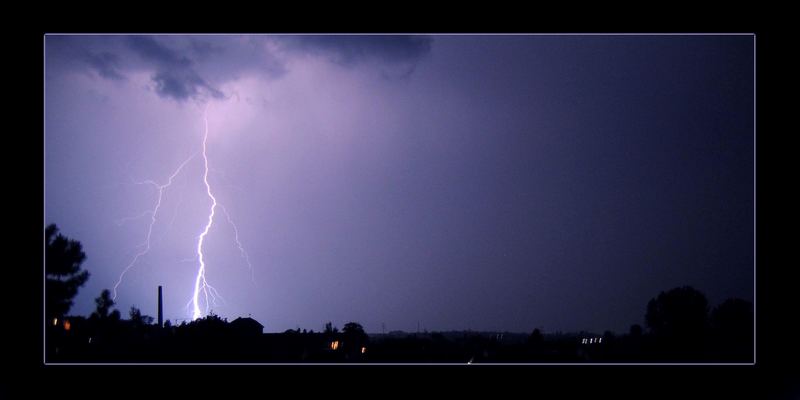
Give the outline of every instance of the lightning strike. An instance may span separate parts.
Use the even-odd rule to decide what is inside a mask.
[[[149,215],[150,221],[145,241],[136,247],[136,250],[142,248],[124,268],[113,288],[113,299],[117,299],[117,290],[122,282],[125,275],[140,259],[150,251],[153,228],[156,222],[165,190],[172,185],[174,179],[189,162],[200,153],[203,157],[203,180],[208,198],[212,201],[205,225],[202,232],[197,237],[197,245],[195,251],[195,257],[180,260],[180,262],[198,262],[199,266],[195,277],[193,294],[185,306],[191,309],[192,320],[196,320],[209,312],[211,306],[218,306],[218,300],[224,302],[224,298],[219,293],[206,279],[206,254],[204,254],[204,246],[207,235],[214,224],[218,206],[234,230],[234,241],[251,272],[251,280],[255,283],[254,272],[249,256],[239,238],[238,228],[225,207],[218,203],[209,181],[209,171],[214,171],[209,166],[207,147],[209,130],[208,117],[208,103],[204,110],[204,133],[202,143],[202,149],[188,158],[174,171],[165,184],[160,184],[152,180],[132,183],[140,185],[149,185],[155,187],[158,192],[157,200],[152,210],[147,210],[135,216],[123,218],[117,221],[117,225]],[[169,223],[167,230],[171,227],[177,215],[184,197],[182,196]],[[204,308],[201,308],[201,296],[203,301]],[[160,238],[166,235],[165,231]]]
[[[228,221],[232,227],[234,231],[234,238],[235,242],[239,249],[242,257],[246,262],[251,273],[251,280],[255,285],[254,271],[252,265],[250,261],[249,256],[241,243],[239,239],[238,229],[236,225],[231,218],[227,210],[223,205],[219,204],[220,208],[225,214]]]
[[[144,217],[144,216],[152,214],[154,212],[151,210],[147,210],[137,215],[121,218],[115,221],[116,226],[121,226],[127,222],[130,221],[136,220]]]
[[[139,184],[149,184],[157,188],[158,192],[157,200],[154,209],[139,216],[140,217],[149,213],[151,217],[151,219],[145,241],[137,247],[144,247],[144,249],[136,254],[130,262],[123,270],[113,288],[113,299],[116,300],[117,296],[117,290],[125,275],[136,263],[139,259],[141,257],[148,253],[150,249],[152,232],[156,221],[158,212],[160,208],[163,197],[164,190],[172,184],[173,179],[177,176],[187,163],[195,157],[198,153],[195,153],[184,161],[173,173],[169,178],[166,184],[160,185],[152,180],[147,180]]]
[[[199,306],[199,296],[201,289],[204,295],[206,308],[206,312],[208,312],[209,304],[209,293],[211,294],[212,300],[216,300],[216,290],[207,283],[205,275],[205,260],[203,252],[203,247],[204,241],[214,221],[215,211],[217,204],[216,199],[212,193],[210,185],[208,181],[208,174],[209,170],[207,153],[208,123],[208,105],[206,105],[204,112],[204,124],[205,128],[202,146],[202,153],[204,161],[204,171],[203,180],[205,184],[207,193],[212,202],[207,224],[198,239],[197,252],[199,263],[199,269],[195,281],[193,297],[192,296],[193,310],[192,319],[195,320],[201,317],[202,313]]]
[[[178,215],[184,200],[185,192],[180,192],[181,194],[178,202],[176,206],[172,217],[166,228],[158,240],[161,241],[167,234],[171,229]]]

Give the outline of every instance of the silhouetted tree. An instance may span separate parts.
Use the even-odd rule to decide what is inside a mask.
[[[105,319],[118,320],[120,319],[120,315],[119,310],[109,311],[114,307],[115,303],[113,299],[109,290],[105,288],[101,293],[99,297],[95,299],[96,306],[96,310],[92,313],[91,317],[96,318],[103,320]]]
[[[225,333],[228,324],[226,319],[224,319],[213,313],[211,313],[203,318],[199,318],[186,324],[194,331],[197,332],[214,334]]]
[[[338,333],[338,328],[337,328],[334,326],[333,326],[332,322],[328,322],[325,324],[325,328],[324,332],[325,334],[330,335]]]
[[[89,279],[89,272],[81,269],[81,265],[86,258],[85,254],[82,250],[82,245],[77,241],[69,239],[58,233],[58,227],[54,224],[46,226],[45,233],[46,248],[45,252],[46,294],[46,303],[45,307],[48,320],[66,315],[73,304],[72,300],[80,287]]]
[[[628,361],[641,361],[645,356],[643,346],[644,341],[643,334],[643,329],[641,325],[637,324],[633,324],[630,328],[628,337],[623,339],[624,346],[621,350],[620,356],[624,357]]]
[[[354,322],[350,322],[345,324],[342,331],[344,335],[349,336],[365,336],[366,334],[363,328],[359,323]]]
[[[153,317],[145,315],[142,315],[140,310],[134,306],[132,306],[129,313],[130,320],[134,326],[150,325],[153,321]]]
[[[742,299],[734,298],[727,300],[715,308],[711,314],[711,326],[716,348],[721,352],[720,354],[725,360],[752,361],[753,353],[753,339],[754,319],[752,303]]]
[[[352,354],[359,354],[362,346],[366,345],[368,341],[368,336],[361,325],[355,322],[347,322],[342,329],[343,350]]]
[[[679,336],[694,335],[702,331],[707,327],[708,311],[708,302],[704,294],[688,286],[673,289],[667,292],[661,292],[657,298],[651,299],[647,306],[646,323],[653,333],[664,336]]]
[[[638,324],[635,324],[630,327],[629,334],[632,338],[639,338],[643,335],[643,331],[642,327]]]
[[[744,332],[752,334],[753,328],[753,304],[743,299],[736,298],[732,298],[727,300],[715,308],[711,314],[711,323],[715,330],[726,332]]]
[[[542,357],[544,350],[544,337],[540,329],[536,328],[532,332],[527,339],[527,343],[529,355],[535,359],[539,359]]]
[[[706,344],[708,323],[708,302],[704,294],[689,286],[685,286],[672,289],[666,292],[661,292],[657,298],[651,299],[647,306],[646,323],[655,337],[659,357],[668,360],[684,361],[695,360],[704,357],[707,352]]]
[[[534,347],[538,347],[542,345],[544,339],[542,334],[540,330],[537,328],[533,330],[533,331],[529,336],[527,340],[527,341],[529,345]]]

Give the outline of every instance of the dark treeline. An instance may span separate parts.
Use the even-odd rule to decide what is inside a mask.
[[[45,231],[47,287],[46,316],[46,361],[52,362],[413,362],[473,363],[568,362],[753,362],[753,308],[750,302],[740,299],[729,299],[711,309],[703,292],[687,286],[662,292],[645,305],[644,326],[635,324],[625,333],[604,332],[550,333],[535,329],[530,333],[490,332],[396,332],[368,335],[359,323],[346,323],[341,331],[330,322],[319,332],[304,329],[288,330],[282,333],[263,333],[263,325],[250,318],[238,318],[232,321],[213,315],[176,325],[167,320],[161,327],[134,306],[128,311],[128,319],[123,319],[106,289],[96,300],[96,310],[88,317],[67,315],[75,294],[88,278],[88,273],[79,269],[85,257],[79,243],[61,236],[54,224]]]
[[[646,328],[634,324],[628,333],[545,333],[537,329],[528,335],[503,332],[445,332],[366,334],[359,323],[347,323],[341,331],[329,324],[319,332],[304,329],[288,330],[282,333],[263,333],[259,323],[249,318],[239,318],[230,322],[214,314],[175,326],[167,320],[162,328],[134,307],[130,310],[128,319],[120,318],[119,313],[107,312],[108,291],[98,298],[98,309],[89,317],[71,316],[54,319],[47,327],[47,361],[52,362],[444,362],[448,363],[523,362],[753,362],[752,309],[750,303],[736,299],[726,301],[701,319],[689,320],[682,317],[690,315],[682,303],[702,294],[694,289],[682,287],[661,294],[649,303]]]

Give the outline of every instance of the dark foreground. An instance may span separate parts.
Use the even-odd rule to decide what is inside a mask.
[[[217,317],[210,317],[187,324],[166,327],[123,320],[102,320],[79,317],[68,317],[47,326],[46,362],[195,363],[553,363],[730,362],[751,363],[753,358],[752,335],[747,332],[701,332],[694,336],[672,337],[647,333],[634,329],[626,335],[580,333],[574,334],[543,334],[537,330],[530,334],[483,332],[392,333],[367,335],[357,323],[347,324],[341,333],[334,328],[321,332],[290,330],[283,333],[261,333],[260,325],[232,324]]]

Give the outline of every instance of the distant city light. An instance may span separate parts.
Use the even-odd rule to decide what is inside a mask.
[[[53,326],[56,326],[58,324],[58,320],[59,319],[55,318],[53,320]]]
[[[330,348],[333,350],[337,350],[339,346],[339,341],[334,341],[332,342],[331,343]]]
[[[69,320],[65,320],[63,326],[65,331],[69,331],[71,328],[71,324]]]
[[[364,354],[366,351],[366,347],[361,347],[361,354]]]

